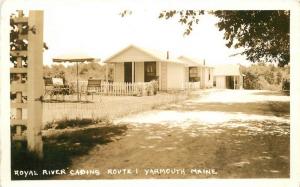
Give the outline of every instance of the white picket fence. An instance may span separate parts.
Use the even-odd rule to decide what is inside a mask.
[[[154,83],[152,82],[145,82],[147,83],[141,82],[134,83],[116,82],[101,82],[101,85],[94,87],[89,87],[87,86],[87,82],[81,81],[79,83],[80,91],[83,95],[84,93],[89,94],[97,94],[113,96],[134,96],[153,95],[154,93]]]
[[[118,82],[101,82],[101,85],[94,87],[88,87],[88,82],[86,81],[79,81],[80,93],[83,94],[96,94],[112,96],[138,96],[153,95],[155,91],[155,86],[159,87],[153,82],[138,82],[134,83]],[[186,82],[185,85],[185,89],[186,91],[190,91],[200,89],[200,82]],[[71,85],[76,88],[76,82],[72,82]]]
[[[185,90],[189,90],[187,91],[191,90],[195,90],[200,89],[200,82],[186,82],[185,85]]]

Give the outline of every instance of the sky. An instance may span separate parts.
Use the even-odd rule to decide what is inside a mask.
[[[226,48],[223,38],[223,32],[220,32],[215,25],[218,19],[211,15],[202,16],[198,25],[194,25],[192,33],[188,36],[183,36],[185,26],[178,23],[178,19],[174,18],[169,20],[157,19],[161,9],[145,8],[147,7],[131,9],[133,14],[123,17],[118,14],[125,9],[106,5],[101,6],[101,4],[93,5],[86,4],[84,8],[81,4],[77,5],[67,6],[53,7],[44,10],[44,40],[49,48],[44,53],[44,64],[53,65],[52,58],[65,54],[86,54],[104,60],[130,44],[134,44],[139,46],[162,51],[169,51],[172,57],[183,55],[201,59],[205,59],[208,64],[231,63],[239,63],[243,64],[250,63],[242,56],[228,57],[238,51]]]

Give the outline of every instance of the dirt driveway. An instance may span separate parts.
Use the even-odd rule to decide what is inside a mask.
[[[160,107],[150,111],[128,116],[114,121],[115,127],[123,128],[122,132],[117,134],[112,131],[105,132],[109,140],[105,143],[96,145],[85,154],[73,159],[68,171],[82,171],[81,175],[63,175],[54,177],[54,179],[87,179],[114,178],[118,179],[129,178],[210,178],[285,178],[289,177],[289,152],[290,124],[289,97],[276,92],[264,91],[230,90],[216,90],[205,96],[199,92],[192,98],[183,102]]]

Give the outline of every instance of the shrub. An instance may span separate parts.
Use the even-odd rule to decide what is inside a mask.
[[[106,117],[102,118],[96,119],[82,118],[84,119],[75,118],[77,119],[69,119],[67,118],[62,120],[50,122],[47,123],[44,128],[45,130],[50,129],[63,129],[67,128],[82,127],[88,126],[93,124],[102,123],[111,124],[110,120]]]

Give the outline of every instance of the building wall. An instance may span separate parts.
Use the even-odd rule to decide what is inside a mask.
[[[227,89],[231,88],[229,86],[229,82],[226,82],[226,76],[215,76],[216,80],[216,88],[221,89]],[[235,89],[243,89],[243,80],[242,76],[231,76],[232,77],[232,81],[234,81],[234,77],[235,77]]]
[[[243,76],[239,76],[239,83],[240,85],[239,84],[239,89],[243,89]]]
[[[144,82],[144,62],[134,62],[135,66],[134,70],[135,74],[135,82]],[[116,82],[123,82],[124,80],[124,63],[116,63]],[[160,67],[159,62],[156,62],[156,73],[158,77],[160,73]]]
[[[115,80],[113,81],[118,82],[124,82],[124,63],[116,63],[115,66]]]
[[[144,82],[144,62],[135,62],[135,82]]]
[[[185,68],[183,64],[179,64],[173,63],[168,62],[167,80],[167,90],[182,90],[184,89],[185,79]]]
[[[205,88],[205,75],[204,77],[205,73],[205,68],[203,67],[199,67],[198,70],[199,75],[200,79],[200,87],[201,89]]]
[[[226,77],[224,76],[217,76],[215,77],[216,79],[216,88],[221,89],[226,89]]]
[[[161,72],[160,79],[160,84],[161,82],[160,90],[167,90],[168,83],[167,79],[168,71],[168,66],[167,62],[160,62],[160,68],[161,66],[160,71]]]
[[[185,82],[189,82],[189,67],[185,67]]]
[[[205,88],[212,88],[213,86],[213,69],[211,68],[205,68]]]
[[[183,64],[179,64],[167,62],[157,62],[156,64],[156,68],[157,76],[159,76],[159,89],[164,91],[169,90],[177,89],[183,90],[184,88],[186,78],[185,75],[185,68]],[[142,62],[135,62],[135,82],[144,82],[144,63]],[[115,77],[114,81],[117,82],[124,82],[124,63],[116,63],[115,66]]]

